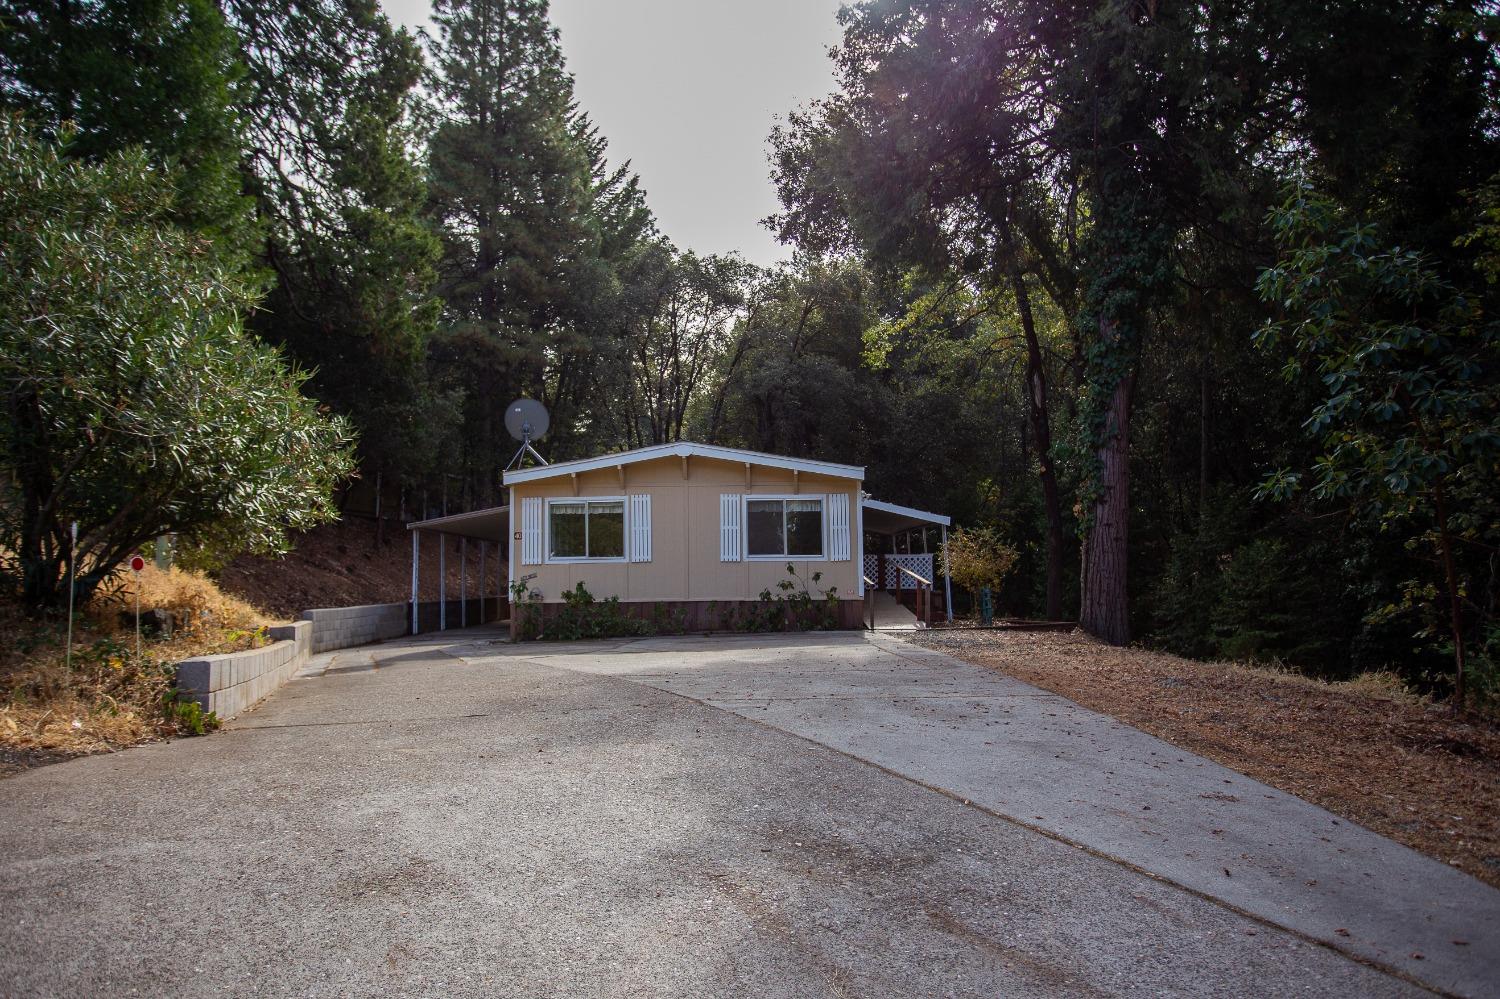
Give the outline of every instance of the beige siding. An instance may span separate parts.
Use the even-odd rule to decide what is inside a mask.
[[[651,494],[653,560],[648,563],[569,563],[522,566],[518,542],[511,542],[511,578],[537,573],[530,585],[550,602],[581,580],[598,599],[617,595],[622,601],[749,600],[786,578],[786,560],[720,562],[719,499],[724,492],[748,495],[845,493],[851,497],[851,557],[849,561],[791,560],[804,580],[821,571],[820,589],[836,585],[840,598],[857,598],[859,481],[804,473],[795,478],[791,471],[752,465],[748,487],[744,464],[699,457],[688,458],[688,476],[684,479],[682,458],[670,457],[623,466],[624,484],[618,468],[580,473],[576,481],[577,497]],[[573,478],[564,476],[511,486],[512,510],[526,497],[569,498],[575,496]]]

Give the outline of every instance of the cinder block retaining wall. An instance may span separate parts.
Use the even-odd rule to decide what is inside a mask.
[[[310,624],[312,631],[312,652],[317,653],[403,636],[409,631],[409,603],[391,603],[350,607],[313,609],[302,612],[301,618]]]
[[[351,607],[312,609],[303,612],[302,619],[312,624],[312,653],[317,653],[404,636],[410,633],[410,604],[405,602]],[[423,633],[437,631],[440,619],[440,604],[436,600],[419,604],[419,623]],[[448,600],[447,605],[447,624],[450,629],[458,627],[464,618],[462,601]],[[492,597],[485,599],[484,618],[487,622],[498,621],[504,608],[500,600]],[[467,622],[476,626],[480,619],[480,598],[471,598],[467,603]]]
[[[222,722],[235,717],[291,679],[312,654],[408,635],[410,628],[410,603],[395,603],[342,608],[324,608],[305,611],[300,622],[267,630],[275,642],[264,648],[186,660],[177,665],[177,687],[185,697],[198,702],[205,712],[213,711]],[[439,629],[440,602],[423,602],[418,609],[423,633]],[[450,629],[459,627],[464,617],[464,605],[458,600],[447,601],[447,622]],[[485,601],[484,616],[487,622],[499,621],[506,606],[493,596]],[[467,619],[470,624],[479,624],[481,601],[476,598],[467,601]]]
[[[222,722],[243,712],[289,680],[305,662],[311,651],[312,626],[307,621],[268,629],[269,635],[277,641],[263,648],[184,661],[177,666],[177,687],[187,698],[197,701],[205,712],[214,712]]]

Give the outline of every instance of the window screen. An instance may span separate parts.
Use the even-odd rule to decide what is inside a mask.
[[[624,558],[624,502],[620,500],[586,501],[558,501],[549,505],[549,520],[550,558]]]
[[[823,553],[823,510],[822,499],[747,499],[747,552],[752,557],[821,557]]]

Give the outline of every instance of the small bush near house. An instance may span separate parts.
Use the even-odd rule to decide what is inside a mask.
[[[710,614],[717,609],[721,628],[728,631],[751,632],[810,630],[836,630],[839,623],[839,600],[837,587],[829,587],[815,597],[811,591],[821,583],[822,572],[814,572],[809,579],[803,579],[789,562],[786,567],[790,578],[777,582],[777,593],[765,588],[759,595],[759,603],[745,609],[730,603],[719,609],[715,604],[710,604]]]
[[[510,583],[510,608],[515,621],[515,633],[517,641],[529,641],[541,638],[542,620],[542,607],[540,595],[529,587],[526,581],[517,581]]]
[[[1015,565],[1018,557],[1016,550],[1005,542],[993,528],[957,528],[949,538],[946,550],[940,557],[943,572],[976,596],[986,587],[996,591]]]
[[[564,606],[556,619],[548,629],[548,637],[564,640],[570,640],[641,636],[652,632],[650,623],[631,616],[622,609],[617,595],[598,601],[581,580],[573,589],[563,591]]]
[[[671,609],[663,602],[657,602],[653,607],[652,613],[651,626],[652,631],[657,634],[685,634],[687,629],[687,612],[682,608]]]

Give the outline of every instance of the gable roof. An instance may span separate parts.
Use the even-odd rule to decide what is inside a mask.
[[[505,472],[502,478],[504,486],[670,457],[702,457],[726,461],[771,467],[863,481],[865,468],[808,459],[801,459],[733,448],[687,442],[679,442],[652,446],[590,458],[556,463],[550,465]]]

